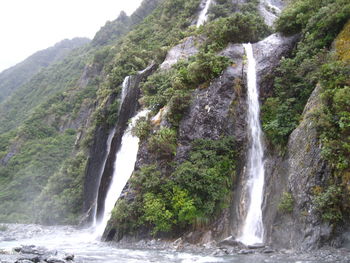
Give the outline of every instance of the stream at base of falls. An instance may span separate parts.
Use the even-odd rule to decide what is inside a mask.
[[[287,262],[300,263],[323,262],[350,262],[350,256],[346,259],[339,249],[337,256],[332,252],[318,252],[315,254],[300,254],[287,251],[275,252],[268,254],[254,253],[256,254],[239,254],[236,252],[231,255],[225,255],[225,249],[220,249],[214,246],[193,246],[185,244],[181,248],[180,252],[177,243],[163,242],[154,240],[131,243],[127,246],[120,247],[115,243],[105,243],[95,240],[92,229],[79,230],[69,226],[60,226],[46,227],[35,225],[18,225],[11,224],[5,226],[0,233],[0,262],[12,263],[16,261],[18,255],[13,254],[13,248],[23,245],[32,245],[75,255],[74,262],[85,263],[96,262],[113,263],[122,262],[129,263],[162,262],[173,263],[187,263],[192,262],[205,263],[209,262],[238,263],[278,263]]]

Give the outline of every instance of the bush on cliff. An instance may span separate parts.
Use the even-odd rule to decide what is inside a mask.
[[[226,206],[229,199],[229,194],[235,175],[235,161],[237,152],[234,141],[232,137],[225,137],[218,140],[208,140],[200,139],[193,142],[189,160],[184,162],[176,167],[173,173],[167,177],[161,171],[157,165],[150,165],[144,166],[132,176],[130,183],[135,192],[135,199],[129,204],[134,208],[127,217],[124,212],[118,212],[125,201],[118,201],[117,206],[113,215],[113,223],[121,231],[126,233],[134,231],[136,227],[145,224],[151,228],[154,235],[160,232],[168,232],[175,229],[186,229],[190,227],[194,227],[204,221],[209,222],[211,218],[218,213]]]

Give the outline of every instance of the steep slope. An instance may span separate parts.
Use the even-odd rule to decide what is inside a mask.
[[[91,40],[84,38],[75,38],[71,40],[64,40],[47,49],[37,52],[22,62],[12,67],[1,72],[0,77],[0,103],[17,90],[18,88],[41,70],[65,58],[72,50],[88,43]]]
[[[155,112],[136,127],[136,134],[143,138],[134,174],[117,204],[105,233],[106,240],[137,239],[152,236],[182,237],[189,241],[204,243],[239,233],[246,210],[243,202],[245,178],[245,156],[247,140],[245,126],[245,101],[239,98],[245,95],[244,72],[241,68],[243,55],[242,47],[235,45],[220,53],[234,59],[233,66],[226,69],[221,76],[210,83],[216,75],[210,75],[212,68],[201,68],[200,56],[206,56],[193,46],[193,39],[189,38],[168,53],[167,60],[162,68],[168,70],[155,73],[144,85],[142,101]],[[298,0],[289,6],[277,23],[277,29],[293,37],[272,36],[256,44],[255,51],[258,62],[258,80],[263,103],[263,123],[266,134],[267,179],[263,211],[265,230],[265,241],[271,245],[305,249],[312,249],[327,245],[339,246],[343,241],[338,229],[346,229],[348,214],[348,152],[347,148],[348,120],[347,92],[349,66],[344,53],[344,42],[346,27],[337,40],[341,60],[331,52],[332,43],[350,18],[348,1],[317,1],[312,4],[306,0]],[[210,42],[212,50],[220,50],[230,42],[258,41],[252,38],[240,39],[243,32],[251,32],[239,27],[239,22],[225,27],[225,22],[234,20],[235,15],[224,13],[225,19],[219,18],[204,26],[201,31],[206,37],[204,46]],[[323,87],[322,103],[318,90],[309,98],[318,81]],[[190,57],[189,62],[172,63],[173,59]],[[183,89],[175,95],[166,93],[178,87]],[[205,73],[208,78],[197,76],[197,72]],[[162,119],[153,119],[158,110]],[[298,40],[298,44],[292,53],[293,43]],[[218,69],[224,69],[226,64],[219,64]],[[229,161],[222,167],[222,163],[227,157]],[[302,120],[300,117],[308,100]],[[232,135],[236,140],[227,143]],[[237,27],[241,35],[234,35]],[[313,114],[320,118],[314,122]],[[295,19],[302,13],[303,19]],[[200,88],[192,90],[201,82]],[[169,71],[169,63],[174,66]],[[232,209],[222,208],[230,205]],[[283,236],[288,238],[281,242]],[[185,91],[193,85],[189,92]],[[344,137],[337,136],[340,132]]]
[[[301,39],[293,55],[283,60],[276,72],[273,95],[264,102],[263,123],[270,145],[268,162],[269,176],[265,205],[266,221],[268,228],[267,239],[276,245],[294,247],[304,249],[314,249],[327,245],[340,246],[344,240],[342,234],[347,228],[349,201],[349,179],[348,175],[349,167],[348,159],[350,155],[347,147],[349,130],[347,125],[349,112],[348,90],[350,67],[343,41],[349,27],[347,23],[350,18],[350,4],[346,1],[313,1],[320,9],[309,8],[310,1],[296,1],[282,15],[277,25],[287,33],[301,32]],[[303,19],[298,22],[291,23],[302,10],[304,15]]]
[[[117,36],[110,35],[109,46],[94,46],[90,44],[74,51],[62,60],[41,71],[18,89],[6,102],[1,105],[0,116],[1,129],[0,142],[0,178],[1,220],[13,222],[32,222],[36,220],[50,224],[57,223],[78,223],[82,208],[82,194],[83,178],[90,141],[97,123],[108,126],[102,114],[112,113],[116,110],[118,102],[107,98],[115,98],[119,91],[119,85],[113,86],[113,93],[103,93],[104,87],[109,87],[108,74],[111,69],[110,64],[117,52],[123,33]],[[134,27],[156,8],[159,1],[145,1],[154,5],[141,6],[136,12],[139,16],[139,20],[135,22]],[[108,120],[115,121],[115,117],[109,117]]]

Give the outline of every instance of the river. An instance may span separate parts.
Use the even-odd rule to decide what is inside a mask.
[[[175,263],[209,263],[213,262],[234,263],[300,263],[323,262],[349,262],[340,259],[348,260],[340,255],[337,257],[331,255],[331,252],[320,254],[301,254],[282,252],[267,254],[256,254],[244,255],[238,254],[222,256],[216,256],[212,255],[215,249],[207,249],[203,248],[195,250],[177,251],[175,246],[169,246],[169,244],[163,248],[159,246],[153,245],[157,241],[143,242],[135,243],[135,246],[131,245],[127,248],[118,247],[116,243],[106,243],[98,241],[91,229],[80,230],[73,227],[63,226],[46,227],[35,225],[16,225],[12,224],[4,227],[8,229],[0,231],[0,262],[14,262],[17,255],[6,255],[6,253],[11,253],[12,249],[21,245],[29,245],[42,246],[48,249],[75,255],[75,262],[84,263],[96,262],[113,263],[121,262],[130,263],[160,262]],[[144,248],[134,249],[130,247],[142,247]]]

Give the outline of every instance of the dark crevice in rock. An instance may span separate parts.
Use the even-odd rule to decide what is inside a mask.
[[[104,209],[104,203],[108,189],[112,179],[113,174],[116,155],[119,149],[121,144],[121,140],[125,130],[128,124],[129,119],[134,116],[139,107],[138,101],[140,93],[139,83],[147,77],[156,69],[156,65],[152,64],[151,66],[136,75],[130,76],[128,83],[127,93],[122,103],[119,113],[119,117],[116,126],[116,131],[112,140],[110,151],[106,162],[99,186],[98,192],[97,203],[97,220],[102,216]]]

